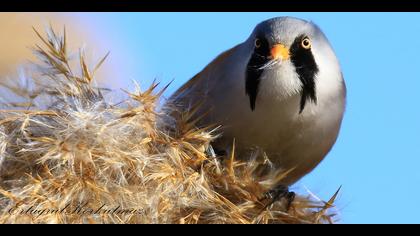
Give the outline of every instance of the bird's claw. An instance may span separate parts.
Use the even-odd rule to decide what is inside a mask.
[[[220,157],[219,158],[226,155],[226,151],[224,150],[219,149],[211,147],[213,146],[211,145],[209,145],[209,146],[206,150],[207,157],[208,156],[212,158],[216,158]]]
[[[286,211],[288,211],[290,209],[291,205],[295,198],[295,193],[291,191],[289,191],[289,189],[287,186],[283,185],[278,185],[278,186],[272,189],[266,193],[265,194],[262,200],[266,199],[270,199],[269,203],[265,205],[264,210],[273,204],[275,202],[284,199],[287,201],[286,206]]]

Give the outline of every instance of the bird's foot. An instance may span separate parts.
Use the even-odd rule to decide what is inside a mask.
[[[264,210],[269,207],[275,202],[283,199],[287,201],[286,204],[286,211],[290,210],[291,205],[295,198],[296,193],[289,191],[288,187],[284,185],[279,185],[277,186],[266,193],[265,193],[263,198],[262,199],[262,200],[269,199],[269,202],[265,206],[263,209]]]
[[[211,145],[207,148],[206,153],[207,155],[212,158],[219,158],[224,156],[228,153],[224,150],[220,150],[222,149],[213,148]]]

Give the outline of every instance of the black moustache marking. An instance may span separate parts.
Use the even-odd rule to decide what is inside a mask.
[[[300,109],[299,113],[302,113],[308,100],[314,101],[315,105],[317,101],[315,85],[315,77],[319,70],[312,53],[311,49],[306,49],[301,46],[301,41],[306,36],[302,35],[295,39],[290,49],[291,59],[297,73],[302,84],[302,89],[300,105]]]
[[[261,38],[261,45],[259,48],[255,48],[253,53],[249,61],[247,66],[245,87],[246,93],[249,97],[250,105],[252,112],[255,108],[256,100],[259,88],[260,78],[264,70],[260,68],[268,62],[269,62],[269,46],[267,41]]]

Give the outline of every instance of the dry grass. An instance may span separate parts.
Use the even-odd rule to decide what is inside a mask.
[[[36,46],[35,51],[40,60],[38,67],[24,84],[3,84],[3,88],[12,91],[19,102],[6,102],[0,113],[0,223],[247,223],[332,223],[335,216],[332,206],[336,193],[327,203],[298,195],[287,212],[283,200],[266,207],[269,200],[263,198],[264,194],[272,188],[281,174],[274,171],[264,176],[256,176],[257,167],[265,163],[258,158],[248,163],[237,162],[233,153],[223,158],[208,155],[209,145],[216,137],[212,128],[198,129],[194,126],[195,121],[191,119],[193,111],[181,115],[175,120],[168,115],[172,111],[159,109],[158,104],[164,89],[158,90],[158,84],[154,83],[143,92],[137,85],[135,92],[128,92],[128,99],[115,105],[103,96],[106,91],[94,87],[95,73],[103,60],[92,70],[88,68],[83,52],[79,52],[79,68],[71,68],[65,33],[59,35],[50,30],[46,39],[37,32],[43,46]]]

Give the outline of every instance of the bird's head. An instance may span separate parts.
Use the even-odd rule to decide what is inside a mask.
[[[245,43],[249,55],[245,74],[246,82],[246,94],[249,96],[251,109],[254,110],[258,96],[267,96],[281,99],[299,94],[301,95],[299,112],[302,112],[308,102],[317,103],[317,91],[322,88],[328,89],[329,80],[337,80],[341,76],[341,72],[338,61],[327,39],[319,28],[314,23],[291,17],[279,17],[264,21],[256,26],[252,34]]]

